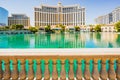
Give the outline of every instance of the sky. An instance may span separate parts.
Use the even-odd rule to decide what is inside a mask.
[[[0,7],[2,7],[8,10],[9,12],[9,16],[12,16],[10,15],[15,13],[16,15],[17,13],[20,14],[25,14],[30,17],[31,25],[34,26],[34,7],[39,6],[42,4],[53,5],[57,5],[59,1],[60,2],[61,2],[63,6],[66,5],[70,5],[79,4],[81,6],[86,8],[86,22],[87,26],[89,24],[95,24],[95,20],[94,22],[95,18],[97,18],[99,16],[107,14],[113,11],[115,8],[120,6],[120,0],[0,0]]]

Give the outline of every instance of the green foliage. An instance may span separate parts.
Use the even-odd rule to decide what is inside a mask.
[[[75,28],[75,31],[80,31],[80,27],[78,26],[73,27]]]
[[[64,32],[66,27],[67,26],[65,26],[61,24],[58,26],[61,28],[61,32]]]
[[[94,29],[95,29],[95,32],[101,32],[101,25],[96,25]]]
[[[38,28],[36,27],[30,27],[29,30],[34,33],[37,32],[38,32]]]
[[[5,31],[10,29],[10,27],[8,26],[2,26],[4,27],[0,27],[0,31],[4,31],[3,30]]]
[[[116,30],[118,31],[116,32],[120,32],[120,21],[116,23],[115,22],[115,26],[114,24]]]
[[[51,27],[52,26],[49,25],[45,26],[45,32],[51,32]]]
[[[10,28],[14,30],[20,30],[24,29],[24,26],[22,25],[17,24],[15,25],[11,25],[11,27]]]
[[[93,32],[94,30],[94,25],[89,25],[90,27],[90,32]]]

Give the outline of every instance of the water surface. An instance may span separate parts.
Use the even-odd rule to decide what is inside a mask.
[[[78,32],[74,33],[53,33],[49,34],[45,33],[35,34],[25,34],[23,35],[24,34],[14,35],[0,35],[0,48],[120,48],[120,34],[112,32],[93,33],[91,32]]]

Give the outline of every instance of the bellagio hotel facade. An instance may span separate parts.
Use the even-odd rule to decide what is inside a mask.
[[[47,25],[55,26],[56,25],[61,24],[69,27],[70,26],[78,26],[85,25],[85,8],[80,6],[81,5],[78,5],[64,6],[60,3],[59,2],[57,6],[42,5],[38,7],[35,7],[34,10],[34,16],[35,26],[37,26],[41,28],[43,28]]]

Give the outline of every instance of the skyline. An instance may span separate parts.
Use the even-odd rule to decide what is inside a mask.
[[[85,7],[86,9],[86,24],[93,24],[95,23],[94,20],[96,18],[99,16],[107,14],[113,11],[115,8],[120,6],[120,4],[119,6],[120,2],[119,0],[113,1],[115,0],[105,0],[107,1],[101,0],[91,0],[91,2],[88,0],[74,0],[76,1],[68,0],[70,1],[66,0],[31,0],[32,1],[26,0],[27,1],[21,0],[22,1],[14,0],[3,0],[5,1],[0,1],[0,7],[2,7],[8,10],[9,12],[9,16],[12,16],[10,15],[16,13],[21,14],[25,14],[30,17],[30,21],[32,26],[34,26],[34,7],[37,7],[41,5],[41,4],[54,5],[52,6],[56,5],[55,6],[59,3],[57,2],[61,2],[63,6],[70,5],[78,4],[82,7]],[[54,1],[54,3],[52,2]],[[27,7],[26,5],[27,3]]]

